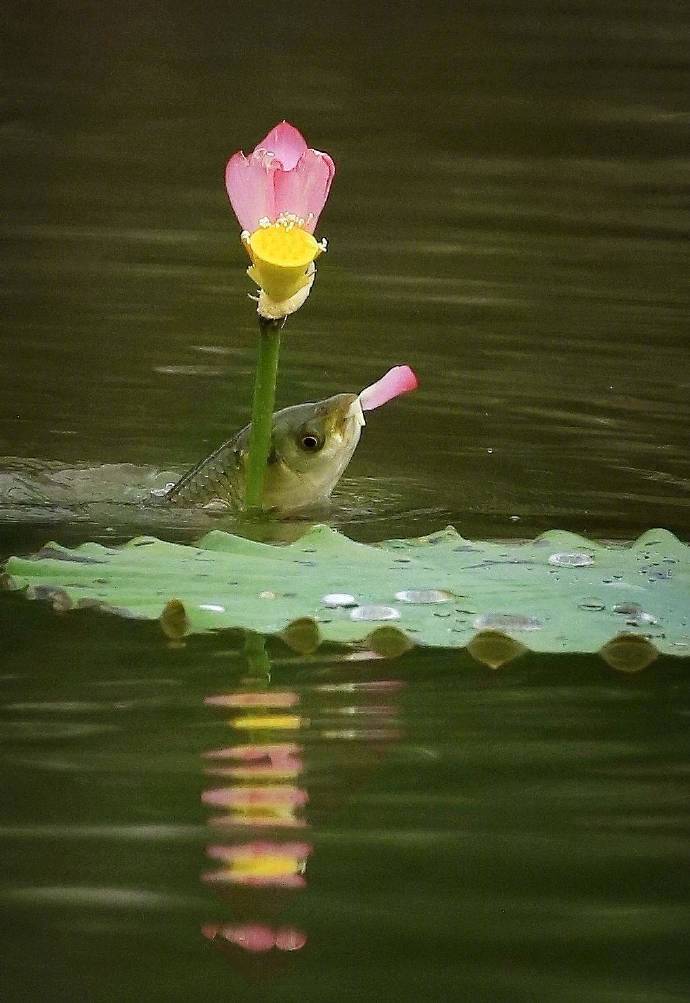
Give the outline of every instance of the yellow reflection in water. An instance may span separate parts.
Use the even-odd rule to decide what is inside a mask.
[[[255,634],[245,648],[252,675],[238,691],[207,697],[206,705],[234,713],[226,722],[232,736],[228,744],[203,754],[205,775],[225,780],[227,785],[210,787],[202,793],[202,802],[216,812],[208,822],[221,841],[207,846],[207,855],[217,866],[201,876],[204,883],[215,888],[232,907],[238,919],[232,922],[208,922],[202,929],[203,935],[222,948],[230,958],[277,957],[277,952],[299,952],[307,942],[307,933],[292,926],[275,926],[276,895],[291,896],[307,887],[307,864],[314,851],[312,843],[292,837],[284,830],[306,830],[310,825],[307,810],[310,798],[303,780],[305,773],[305,746],[289,739],[297,730],[309,738],[312,755],[325,742],[344,750],[338,761],[344,768],[343,799],[351,795],[350,773],[353,767],[360,775],[377,765],[379,748],[400,736],[396,705],[391,700],[403,684],[394,680],[359,680],[343,683],[321,683],[302,687],[302,691],[269,689],[270,666],[265,648]],[[351,751],[353,742],[363,743],[365,755]],[[244,735],[250,740],[236,743],[233,735]],[[333,806],[333,793],[328,791],[328,802]],[[306,701],[310,714],[302,712]],[[281,910],[288,903],[281,897]]]

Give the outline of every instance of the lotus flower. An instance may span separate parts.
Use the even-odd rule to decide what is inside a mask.
[[[231,157],[226,167],[226,188],[233,208],[243,230],[242,239],[252,263],[247,272],[260,288],[258,311],[264,318],[277,319],[289,315],[303,304],[314,281],[316,257],[326,249],[325,241],[318,242],[312,234],[328,196],[335,168],[330,155],[309,148],[298,130],[285,121],[273,128],[247,158],[240,150]]]

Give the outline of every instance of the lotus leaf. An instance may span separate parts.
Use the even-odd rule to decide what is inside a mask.
[[[397,653],[412,644],[467,649],[482,661],[498,665],[526,649],[538,652],[601,652],[613,658],[622,645],[633,668],[649,663],[659,653],[690,656],[690,548],[666,530],[650,530],[631,545],[603,545],[563,531],[549,531],[531,542],[482,542],[466,540],[451,528],[416,539],[395,539],[372,545],[360,544],[320,524],[289,546],[260,543],[215,530],[193,546],[168,543],[153,537],[139,537],[118,548],[88,542],[71,550],[51,542],[34,556],[9,558],[2,581],[6,588],[25,590],[28,598],[47,598],[60,610],[96,606],[130,618],[159,619],[166,633],[173,637],[228,628],[281,636],[299,650],[312,650],[321,642],[366,643],[387,653]]]

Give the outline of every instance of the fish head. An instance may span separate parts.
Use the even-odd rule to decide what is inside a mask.
[[[263,507],[290,512],[327,500],[345,470],[359,442],[364,419],[357,394],[336,394],[319,402],[302,404],[286,408],[276,413],[273,418],[271,446],[264,484]]]

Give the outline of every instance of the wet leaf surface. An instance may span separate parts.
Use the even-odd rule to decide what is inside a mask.
[[[426,647],[465,648],[485,631],[519,641],[519,648],[542,652],[597,652],[616,638],[644,640],[652,652],[690,656],[690,549],[667,531],[652,529],[628,547],[602,545],[561,531],[551,531],[528,543],[465,542],[453,528],[421,538],[384,541],[374,546],[358,543],[321,524],[290,545],[278,546],[252,541],[220,531],[211,531],[194,546],[170,543],[151,537],[139,537],[116,549],[89,542],[71,550],[50,542],[35,556],[9,558],[4,579],[7,588],[26,590],[27,598],[49,600],[59,612],[91,605],[128,618],[158,619],[169,637],[237,627],[266,635],[303,636],[307,625],[310,649],[322,642],[351,643],[366,641],[377,623],[394,620],[401,636]],[[591,561],[554,567],[552,554],[565,551],[591,554]],[[672,563],[673,573],[662,577],[653,572]]]

